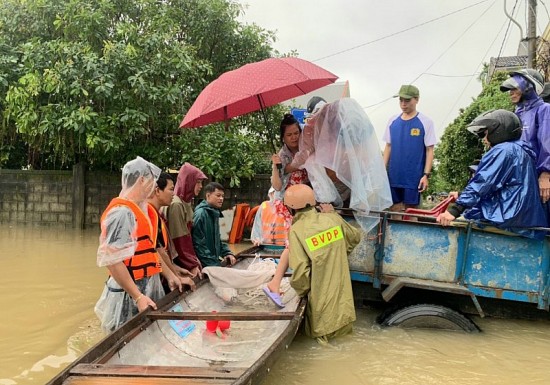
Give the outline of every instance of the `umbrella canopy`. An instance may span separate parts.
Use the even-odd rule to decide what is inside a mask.
[[[220,77],[209,84],[201,93],[180,124],[180,128],[192,128],[223,121],[271,106],[281,102],[312,91],[335,82],[338,77],[318,66],[302,59],[290,57],[283,58],[271,58],[258,62],[245,65],[235,70],[224,73]]]

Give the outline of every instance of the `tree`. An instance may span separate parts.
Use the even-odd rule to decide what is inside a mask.
[[[226,0],[175,0],[171,1],[137,0],[37,0],[33,1],[5,0],[0,5],[0,104],[3,124],[0,128],[0,167],[13,163],[16,148],[27,150],[25,164],[35,168],[67,168],[83,160],[93,169],[118,169],[128,160],[140,154],[160,166],[178,165],[186,153],[192,153],[197,147],[193,141],[173,140],[182,133],[178,126],[184,114],[206,84],[227,70],[268,57],[272,54],[273,34],[254,25],[242,25],[236,20],[242,10],[239,4]],[[225,140],[223,126],[217,126],[218,134],[206,135],[209,140]],[[247,152],[239,155],[249,165],[250,159]],[[223,141],[211,145],[222,147]],[[244,169],[244,176],[251,170]],[[205,138],[196,137],[202,143]]]
[[[500,84],[509,76],[504,72],[497,72],[488,84],[485,84],[479,96],[466,108],[461,110],[460,114],[445,130],[440,142],[435,149],[435,167],[433,181],[430,187],[430,192],[459,191],[465,186],[468,180],[468,168],[476,159],[480,159],[484,151],[481,140],[466,130],[467,125],[481,113],[493,109],[502,109],[513,110],[508,94],[500,91]]]

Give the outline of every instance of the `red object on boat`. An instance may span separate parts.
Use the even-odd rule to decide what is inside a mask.
[[[206,323],[206,327],[207,331],[214,333],[215,333],[218,328],[222,331],[226,330],[230,328],[230,320],[207,320]],[[216,313],[216,311],[212,311],[212,313]]]
[[[405,213],[422,215],[436,217],[441,213],[445,212],[450,203],[454,202],[455,200],[454,196],[449,195],[449,196],[434,207],[432,209],[426,210],[411,208],[405,209]],[[404,220],[410,220],[412,217],[405,215],[403,217]]]

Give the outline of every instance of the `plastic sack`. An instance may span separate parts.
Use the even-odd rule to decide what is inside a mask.
[[[132,298],[121,287],[111,276],[106,282],[102,293],[93,310],[101,322],[101,329],[106,333],[110,333],[116,329],[131,318],[138,314],[138,309]],[[160,279],[160,274],[155,274],[154,276],[141,279],[135,282],[141,292],[156,302],[165,295]]]
[[[265,269],[259,270],[250,269],[256,264],[250,264],[249,270],[211,266],[203,268],[203,273],[207,274],[211,283],[215,287],[241,289],[249,289],[258,287],[270,280],[275,273],[276,266],[274,262],[268,265],[263,262],[261,263],[267,267]]]
[[[237,299],[240,293],[259,288],[264,284],[270,281],[275,273],[276,267],[276,263],[271,259],[255,259],[245,269],[211,266],[203,268],[203,273],[208,276],[217,296],[226,302],[230,302]]]

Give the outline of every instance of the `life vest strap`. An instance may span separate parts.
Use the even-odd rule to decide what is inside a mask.
[[[138,251],[136,251],[135,250],[134,255],[139,255],[151,252],[156,252],[156,249],[154,248],[149,248],[147,249],[142,250]]]
[[[149,272],[147,270],[150,268],[156,268],[158,267],[156,263],[151,262],[143,265],[133,266],[127,266],[130,275],[134,281],[135,282],[136,281],[134,272],[138,271],[139,270],[143,270],[143,277],[147,277],[150,275],[146,274]]]

